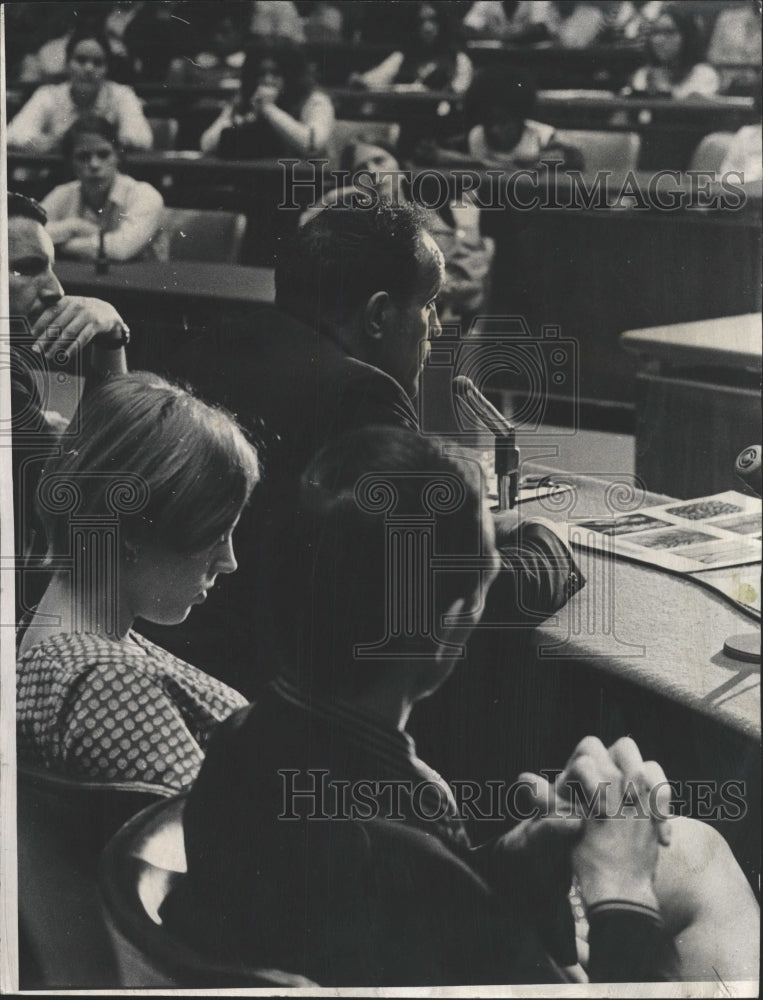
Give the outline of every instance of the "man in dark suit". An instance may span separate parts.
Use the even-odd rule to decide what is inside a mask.
[[[257,329],[220,344],[222,349],[213,351],[204,343],[197,358],[184,357],[180,366],[203,395],[225,405],[249,428],[262,449],[263,479],[237,529],[238,574],[223,583],[181,628],[149,634],[174,652],[252,697],[271,676],[275,662],[291,656],[290,605],[272,597],[294,556],[289,547],[300,518],[295,503],[300,473],[324,443],[349,430],[374,425],[418,430],[418,418],[413,403],[432,339],[440,334],[436,302],[444,277],[442,254],[426,228],[424,214],[414,206],[360,199],[354,205],[329,207],[303,227],[279,256],[276,269],[276,311],[261,319]],[[500,603],[502,620],[536,623],[558,609],[579,584],[569,552],[553,531],[540,524],[525,524],[520,534],[514,514],[495,522],[505,569],[494,599]]]
[[[534,775],[523,775],[524,800],[503,788],[504,820],[529,817],[497,840],[472,848],[453,789],[419,755],[406,727],[412,710],[448,680],[482,608],[482,594],[500,572],[492,519],[483,506],[479,486],[462,466],[417,433],[372,427],[338,439],[322,451],[304,474],[301,491],[302,525],[289,587],[298,654],[265,689],[259,701],[220,725],[185,807],[184,833],[188,871],[162,907],[167,929],[213,961],[283,969],[327,986],[424,986],[562,981],[577,959],[567,894],[573,871],[587,912],[590,979],[608,981],[670,979],[718,964],[724,972],[747,973],[754,968],[754,933],[740,930],[757,912],[751,892],[733,859],[721,858],[721,839],[700,824],[666,819],[670,792],[659,764],[643,761],[633,740],[620,739],[608,750],[593,737],[582,741],[553,787]],[[695,862],[712,838],[717,855],[703,873],[704,910],[686,891],[696,879],[675,874],[693,838]],[[728,931],[713,918],[693,954],[691,925],[714,909],[719,888],[734,928]],[[573,806],[576,788],[594,805],[584,817]],[[681,971],[671,936],[683,932]],[[431,552],[438,554],[437,572],[429,574]]]

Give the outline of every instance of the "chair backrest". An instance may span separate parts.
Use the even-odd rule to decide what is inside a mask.
[[[102,847],[129,816],[170,793],[164,787],[138,783],[115,784],[67,777],[19,763],[17,792],[19,889],[19,923],[26,950],[20,969],[22,989],[114,987],[117,983],[115,958],[102,916],[97,890],[97,861]]]
[[[608,170],[618,171],[636,170],[641,147],[641,139],[638,133],[632,132],[599,131],[591,130],[557,130],[556,136],[560,142],[577,148],[583,156],[584,167],[587,171]]]
[[[707,135],[700,141],[691,158],[689,169],[696,170],[718,172],[721,167],[733,138],[733,132],[715,132]]]
[[[99,882],[106,923],[114,945],[119,972],[119,983],[122,988],[282,987],[310,987],[316,985],[306,978],[279,970],[235,967],[205,961],[195,950],[170,934],[162,924],[160,908],[169,891],[186,870],[182,817],[186,797],[180,797],[150,806],[127,822],[107,845],[100,860]]]
[[[326,156],[329,160],[329,169],[338,169],[340,157],[343,149],[352,142],[362,140],[373,144],[380,142],[386,146],[396,148],[400,134],[400,126],[396,123],[370,120],[362,121],[343,120],[339,119],[335,121]]]
[[[238,263],[246,228],[246,216],[230,211],[170,208],[164,210],[163,228],[168,232],[169,260],[181,260],[224,263]]]
[[[170,151],[176,149],[177,139],[179,131],[179,123],[177,119],[169,118],[151,117],[147,119],[153,136],[153,151]]]

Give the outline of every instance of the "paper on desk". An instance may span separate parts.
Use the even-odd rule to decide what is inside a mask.
[[[675,572],[690,574],[708,570],[761,563],[761,500],[733,491],[685,501],[677,500],[608,518],[589,519],[578,524],[578,546],[598,548],[601,544],[601,536],[607,536],[609,550],[626,557]]]

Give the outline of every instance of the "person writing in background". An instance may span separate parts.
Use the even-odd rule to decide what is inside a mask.
[[[315,156],[325,152],[334,126],[334,108],[328,95],[317,87],[304,55],[297,50],[287,46],[262,43],[249,50],[243,67],[241,89],[238,99],[226,108],[201,137],[201,150],[205,153],[231,159],[252,159],[284,155]]]
[[[43,200],[42,204],[48,216],[48,231],[61,257],[95,260],[102,251],[108,259],[119,261],[138,259],[166,260],[168,256],[167,239],[161,228],[164,204],[161,194],[148,183],[137,181],[119,171],[118,139],[116,129],[105,118],[88,113],[77,120],[62,140],[62,152],[70,161],[76,180],[56,187]]]
[[[371,89],[395,89],[449,91],[458,94],[466,92],[472,78],[472,63],[461,46],[456,25],[447,4],[417,3],[406,5],[406,14],[410,17],[405,46],[401,51],[395,51],[376,67],[360,74],[353,74],[349,81],[350,85]]]
[[[40,86],[8,126],[7,142],[10,149],[28,152],[45,153],[58,150],[63,137],[76,119],[88,111],[105,118],[115,126],[120,144],[125,148],[147,150],[152,147],[152,133],[137,96],[131,87],[107,79],[109,52],[108,43],[98,31],[82,30],[71,35],[66,46],[67,83]]]
[[[691,98],[713,97],[718,93],[720,85],[719,74],[711,65],[702,61],[703,48],[699,32],[691,13],[678,10],[673,6],[664,10],[652,24],[646,36],[646,45],[649,62],[634,73],[627,88],[622,92],[627,96],[631,94],[662,97],[671,97],[679,100]]]
[[[62,438],[59,456],[47,460],[37,493],[38,512],[45,527],[54,570],[44,595],[19,634],[16,708],[19,758],[59,773],[115,781],[142,781],[181,791],[194,780],[213,726],[246,702],[239,693],[159,648],[133,630],[134,620],[143,618],[168,625],[183,621],[194,606],[203,602],[219,575],[236,571],[231,535],[259,475],[257,456],[232,418],[152,373],[116,374],[90,393],[83,406],[78,429]],[[95,526],[99,517],[119,521],[114,549],[105,547]],[[60,500],[79,485],[75,514],[88,517],[88,529],[78,532],[69,507]]]

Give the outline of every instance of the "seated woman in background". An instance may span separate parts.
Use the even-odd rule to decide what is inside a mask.
[[[161,227],[164,204],[161,194],[148,183],[137,181],[119,171],[118,141],[115,129],[105,118],[87,113],[77,120],[62,141],[62,151],[71,164],[76,180],[56,187],[44,199],[43,204],[48,216],[48,231],[61,257],[95,260],[102,248],[107,258],[120,261],[136,259],[167,259],[167,242]]]
[[[584,161],[580,151],[559,141],[554,127],[531,119],[536,107],[536,89],[532,79],[503,66],[494,66],[477,72],[464,100],[464,114],[469,127],[467,134],[456,137],[441,146],[428,141],[421,143],[414,153],[415,160],[422,164],[453,165],[476,164],[507,169],[534,168],[545,162],[553,161],[573,169],[581,169]]]
[[[646,96],[671,97],[679,100],[694,97],[711,97],[719,93],[720,79],[715,69],[703,60],[703,50],[700,35],[692,15],[671,8],[662,13],[654,22],[647,36],[648,64],[636,70],[623,93]]]
[[[115,126],[120,144],[126,148],[150,150],[153,141],[150,127],[144,115],[140,101],[132,88],[108,79],[109,45],[99,32],[82,30],[71,35],[66,46],[66,65],[69,82],[39,87],[8,127],[8,148],[30,152],[45,153],[57,150],[63,137],[76,119],[82,114],[89,112],[105,118]]]
[[[446,4],[420,3],[407,5],[405,12],[412,20],[405,36],[408,40],[406,47],[401,51],[394,52],[378,66],[361,74],[353,74],[348,82],[371,90],[389,88],[415,90],[451,91],[458,94],[467,91],[472,78],[472,64],[461,45],[451,13]]]
[[[334,108],[328,95],[317,87],[311,70],[303,54],[291,47],[261,44],[248,52],[243,68],[240,95],[201,136],[201,148],[203,152],[230,159],[251,159],[292,155],[306,157],[324,154],[330,138],[334,123]]]
[[[428,228],[443,254],[445,264],[446,282],[438,298],[438,312],[442,320],[457,319],[467,323],[480,309],[485,307],[495,246],[492,239],[482,237],[480,233],[480,210],[476,204],[466,199],[452,202],[442,213],[431,213]],[[366,187],[370,176],[377,195],[395,202],[409,200],[408,186],[399,175],[400,167],[396,152],[378,141],[359,139],[342,150],[338,168],[353,177],[363,173]],[[361,194],[360,188],[346,187],[324,194],[323,204],[307,209],[300,218],[301,226],[323,210],[324,205],[343,202],[354,193]]]
[[[258,477],[257,455],[231,417],[150,373],[116,375],[89,394],[80,428],[44,472],[37,500],[48,538],[50,559],[73,567],[54,570],[51,581],[19,643],[17,666],[17,740],[20,759],[71,775],[117,781],[142,781],[179,791],[189,787],[198,772],[213,727],[247,702],[236,691],[156,646],[133,630],[135,618],[172,625],[184,620],[193,606],[204,601],[218,574],[236,571],[231,535]],[[110,524],[118,520],[113,546],[98,543],[96,523],[102,517]],[[66,500],[75,501],[77,517],[88,516],[87,528],[78,532]]]

